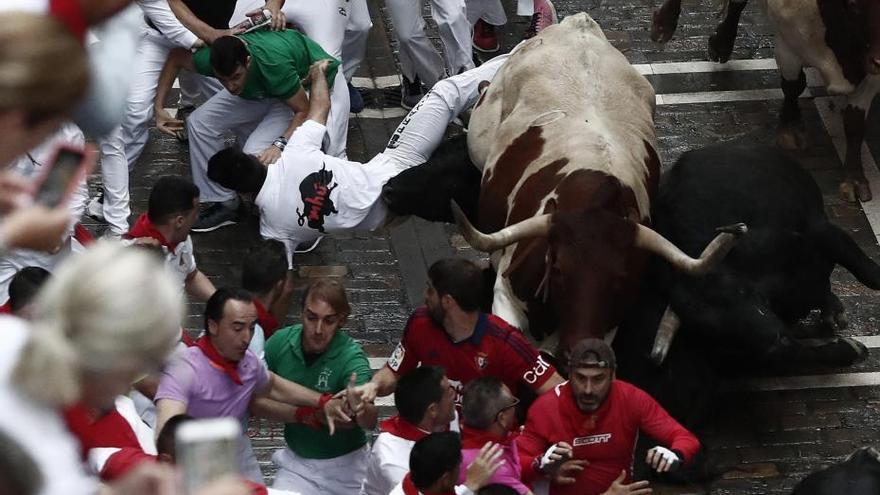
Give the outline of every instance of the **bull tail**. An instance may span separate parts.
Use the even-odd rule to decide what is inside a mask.
[[[880,266],[867,255],[848,234],[835,225],[827,222],[821,227],[816,230],[817,237],[822,248],[831,259],[845,268],[863,284],[874,290],[880,290]]]

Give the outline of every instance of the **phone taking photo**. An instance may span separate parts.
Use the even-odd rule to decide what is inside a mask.
[[[204,419],[189,421],[181,425],[175,436],[175,451],[177,464],[182,470],[185,493],[192,494],[205,485],[225,475],[239,474],[238,456],[241,439],[241,425],[234,418],[222,418]]]
[[[94,149],[87,145],[80,148],[67,145],[60,145],[56,150],[52,160],[48,163],[47,168],[39,182],[35,196],[34,201],[50,208],[54,208],[66,203],[75,189],[92,169],[95,161]]]

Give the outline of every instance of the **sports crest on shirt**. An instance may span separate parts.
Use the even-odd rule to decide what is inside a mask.
[[[339,183],[333,183],[334,173],[326,169],[326,162],[319,171],[311,173],[304,178],[299,186],[303,207],[303,211],[296,209],[298,225],[303,226],[307,221],[309,227],[325,233],[324,224],[326,216],[339,213],[330,197],[331,191],[337,187]]]
[[[480,352],[475,357],[475,362],[479,370],[485,370],[488,365],[488,358],[487,354]]]

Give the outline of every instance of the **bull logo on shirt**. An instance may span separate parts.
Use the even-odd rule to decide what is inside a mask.
[[[339,185],[333,183],[333,172],[326,170],[326,164],[322,164],[322,169],[306,176],[300,184],[299,188],[303,204],[303,211],[296,209],[298,217],[298,225],[302,226],[308,221],[308,227],[318,230],[321,234],[325,232],[324,225],[325,216],[339,213],[330,197],[330,193]]]

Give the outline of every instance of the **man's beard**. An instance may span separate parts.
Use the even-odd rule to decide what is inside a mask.
[[[445,313],[442,307],[434,307],[428,306],[428,313],[431,320],[436,324],[441,327],[443,326],[443,322],[445,317]]]

